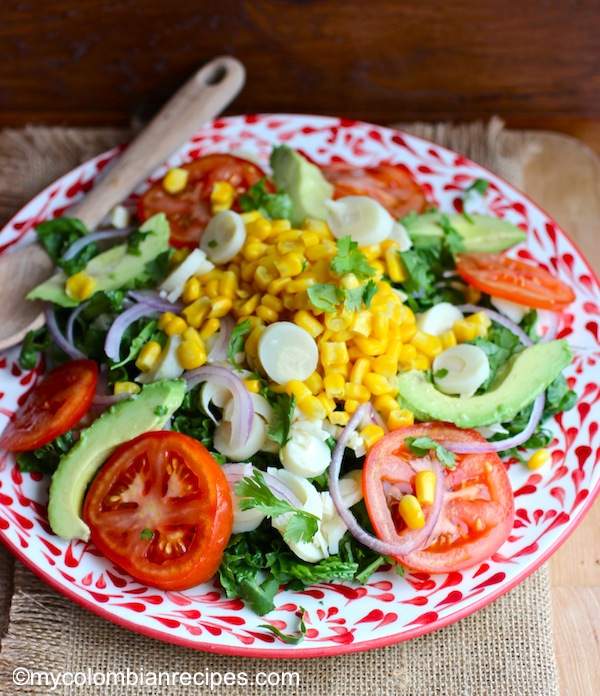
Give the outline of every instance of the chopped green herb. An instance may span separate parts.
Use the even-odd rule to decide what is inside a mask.
[[[453,227],[447,214],[441,214],[439,224],[444,233],[443,243],[452,254],[456,254],[465,251],[465,247],[462,235]]]
[[[155,409],[155,414],[158,418],[165,416],[168,411],[168,409],[163,405],[158,405]]]
[[[98,254],[98,245],[93,242],[85,246],[73,257],[67,260],[63,256],[76,240],[88,234],[86,226],[78,219],[66,217],[59,217],[39,224],[35,227],[38,238],[42,245],[54,262],[70,276],[82,270],[87,264],[90,259]]]
[[[256,508],[260,510],[268,517],[275,518],[282,514],[293,513],[288,522],[284,538],[285,542],[308,542],[313,538],[318,529],[319,518],[312,514],[305,511],[296,509],[285,501],[277,498],[268,487],[261,470],[253,469],[252,478],[245,477],[235,485],[235,492],[240,497],[239,505],[241,510]]]
[[[308,287],[307,292],[309,300],[315,308],[328,312],[334,312],[338,304],[343,300],[344,296],[343,290],[333,283],[318,283]]]
[[[149,541],[153,539],[154,535],[154,534],[151,529],[146,528],[140,532],[140,539]]]
[[[279,394],[267,389],[264,394],[272,408],[274,412],[274,417],[269,425],[268,438],[276,442],[282,447],[288,442],[290,438],[289,433],[295,409],[295,397],[284,393]]]
[[[237,324],[233,329],[231,333],[227,352],[229,359],[237,370],[241,371],[240,366],[236,363],[236,355],[244,350],[244,338],[251,330],[251,324],[249,319],[245,319],[245,320]]]
[[[369,280],[366,284],[360,285],[356,288],[345,290],[345,295],[344,306],[349,311],[361,311],[363,302],[366,308],[369,308],[373,297],[378,290],[378,286],[373,280]]]
[[[217,240],[213,239],[208,242],[208,247],[210,248],[214,248],[218,246],[218,244]]]
[[[407,437],[404,441],[409,451],[418,457],[425,457],[432,449],[440,462],[447,468],[452,469],[456,467],[456,455],[448,450],[430,437]]]
[[[144,232],[138,229],[133,231],[128,235],[127,242],[127,254],[131,255],[140,256],[141,252],[140,245],[148,235],[150,233],[148,231]]]
[[[267,191],[266,186],[266,177],[262,179],[250,187],[247,192],[239,197],[239,203],[242,211],[247,212],[254,210],[258,210],[262,216],[269,220],[276,219],[290,219],[292,208],[292,201],[289,195],[284,192],[272,193]]]
[[[438,370],[433,374],[434,379],[441,379],[447,376],[448,375],[448,371],[446,368],[442,368]]]
[[[474,192],[483,197],[489,188],[490,182],[484,179],[478,178],[471,183],[465,190],[463,200],[463,215],[469,222],[473,223],[473,218],[468,214],[466,209],[468,200],[471,198]]]
[[[329,269],[334,273],[341,276],[352,273],[359,279],[365,279],[370,278],[375,275],[375,269],[369,265],[364,254],[358,248],[358,243],[352,240],[349,234],[336,241],[337,251],[332,261]]]
[[[51,442],[35,450],[19,453],[16,458],[20,471],[26,473],[33,473],[35,472],[49,475],[54,473],[62,455],[69,451],[75,443],[72,431],[68,431]]]

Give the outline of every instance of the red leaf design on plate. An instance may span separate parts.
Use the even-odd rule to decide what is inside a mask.
[[[424,624],[428,624],[437,621],[438,617],[438,612],[428,612],[418,617],[412,621],[406,625]]]

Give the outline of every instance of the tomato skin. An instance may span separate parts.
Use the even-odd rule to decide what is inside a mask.
[[[120,446],[99,471],[91,485],[84,502],[83,519],[90,528],[92,541],[105,556],[145,584],[166,590],[181,590],[193,587],[211,578],[217,571],[233,528],[233,511],[230,490],[224,473],[205,447],[195,439],[177,432],[160,431],[146,433]]]
[[[321,167],[323,174],[334,186],[334,199],[352,195],[368,196],[379,202],[395,219],[399,219],[411,212],[424,212],[428,204],[424,190],[411,176],[406,170],[399,166],[387,163],[382,163],[376,166],[359,168],[349,164],[336,162],[330,165]]]
[[[95,361],[85,359],[68,362],[55,368],[46,374],[43,378],[26,396],[24,401],[4,430],[0,438],[0,449],[17,452],[30,451],[46,445],[75,426],[86,413],[95,394],[98,376],[98,367]]]
[[[467,283],[487,294],[538,309],[560,310],[575,300],[575,294],[570,287],[543,269],[506,256],[502,254],[484,253],[466,253],[456,256],[456,267],[459,274]]]
[[[267,175],[252,162],[227,154],[211,154],[179,166],[188,171],[187,185],[181,193],[171,194],[164,189],[162,180],[151,187],[142,195],[138,204],[137,215],[142,222],[157,213],[164,212],[169,220],[171,232],[170,244],[176,247],[197,246],[205,227],[212,216],[210,196],[214,183],[218,181],[228,181],[236,190],[236,201],[231,209],[239,212],[238,197]],[[274,186],[267,180],[265,185],[268,191],[273,192]]]
[[[396,558],[401,564],[412,569],[429,573],[457,571],[473,566],[491,557],[506,540],[512,530],[514,518],[514,499],[508,476],[503,463],[497,454],[489,452],[482,454],[456,455],[457,466],[454,470],[445,469],[445,492],[440,515],[425,547]],[[386,473],[391,478],[399,471],[410,469],[412,460],[418,460],[420,466],[427,465],[422,461],[435,456],[431,451],[426,458],[417,458],[407,450],[404,441],[407,437],[430,437],[438,442],[485,441],[475,430],[463,430],[451,424],[434,422],[405,427],[391,432],[379,441],[369,452],[363,471],[363,484],[368,515],[378,536],[390,541],[389,521],[391,517],[388,509],[383,510],[377,492]],[[403,462],[399,467],[396,460]]]

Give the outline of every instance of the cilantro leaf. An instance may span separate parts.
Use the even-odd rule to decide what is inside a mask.
[[[151,541],[154,536],[154,535],[153,531],[147,528],[144,528],[140,533],[140,539],[149,541],[150,539]]]
[[[429,294],[433,289],[436,279],[426,254],[418,250],[413,248],[400,253],[401,258],[408,275],[408,277],[404,284],[406,291],[410,293],[422,293]]]
[[[30,370],[34,369],[37,363],[39,352],[43,352],[52,345],[53,340],[46,326],[28,332],[22,345],[18,361],[21,368],[25,370]]]
[[[306,631],[306,626],[304,618],[306,611],[303,607],[300,607],[300,617],[299,632],[297,636],[292,636],[284,634],[276,627],[268,624],[264,625],[259,625],[259,628],[264,628],[271,631],[287,644],[296,645],[303,641]]]
[[[441,379],[448,375],[448,371],[446,368],[442,368],[438,370],[433,374],[434,379]]]
[[[232,330],[227,351],[227,355],[234,366],[238,371],[241,371],[240,366],[236,363],[236,355],[244,350],[244,336],[251,331],[251,323],[249,319],[246,319],[238,324]]]
[[[141,256],[141,252],[140,245],[142,243],[149,233],[149,231],[144,232],[139,229],[136,229],[129,233],[127,240],[126,250],[129,255]]]
[[[292,208],[292,202],[291,198],[288,194],[283,192],[273,193],[268,192],[266,188],[266,176],[250,187],[247,192],[239,197],[239,203],[243,212],[248,212],[254,210],[258,210],[265,219],[290,219]]]
[[[356,288],[350,288],[345,290],[345,295],[344,306],[349,311],[361,311],[363,302],[366,308],[369,308],[373,297],[378,290],[378,286],[373,280],[369,280],[366,284],[361,285]]]
[[[488,190],[490,182],[484,179],[478,178],[471,183],[465,190],[463,200],[463,215],[471,224],[473,221],[472,217],[467,213],[466,208],[467,201],[471,198],[473,193],[476,193],[483,197]]]
[[[330,265],[330,269],[334,274],[341,275],[352,273],[359,279],[365,279],[370,278],[375,275],[375,269],[369,265],[364,254],[358,248],[358,243],[353,241],[350,235],[346,235],[336,241],[337,251]]]
[[[91,258],[98,254],[98,245],[93,242],[85,246],[73,257],[67,260],[63,257],[67,251],[76,240],[88,234],[86,226],[79,219],[66,217],[60,217],[45,221],[37,225],[35,229],[40,242],[53,261],[70,276],[82,270]]]
[[[447,468],[452,469],[456,467],[456,455],[445,448],[439,443],[427,436],[418,438],[412,437],[407,437],[404,441],[407,447],[415,456],[420,457],[426,456],[432,449],[440,462]]]
[[[334,312],[338,304],[343,300],[344,294],[342,290],[336,285],[332,283],[318,283],[308,287],[307,292],[309,300],[315,308],[328,312]]]
[[[440,216],[439,224],[443,231],[444,235],[443,243],[450,252],[450,253],[455,254],[465,251],[465,247],[462,236],[451,224],[449,216],[445,213]]]
[[[241,510],[256,508],[260,510],[268,517],[275,518],[283,514],[293,513],[288,523],[284,537],[285,542],[308,542],[313,538],[318,529],[319,518],[312,514],[305,511],[296,509],[287,502],[276,497],[266,484],[263,474],[259,469],[253,469],[252,478],[245,477],[235,485],[235,492],[240,497],[239,505]]]
[[[20,471],[30,473],[36,472],[49,475],[55,471],[62,455],[69,451],[75,443],[72,431],[68,431],[48,444],[31,451],[19,453],[16,458]]]
[[[295,409],[295,397],[284,393],[279,394],[266,389],[265,395],[274,412],[274,417],[269,425],[268,438],[276,442],[282,447],[290,440],[289,432]]]

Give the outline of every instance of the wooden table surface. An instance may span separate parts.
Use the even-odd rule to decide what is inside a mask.
[[[583,521],[550,561],[556,652],[563,696],[585,696],[600,693],[600,499],[596,501]],[[583,143],[568,136],[540,132],[536,137],[538,152],[532,156],[526,169],[523,189],[562,226],[578,245],[596,273],[600,275],[600,157]]]

